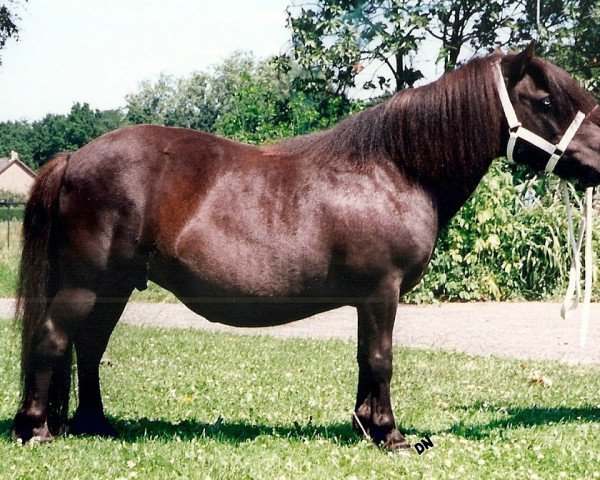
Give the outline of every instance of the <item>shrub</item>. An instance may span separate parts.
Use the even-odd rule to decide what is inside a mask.
[[[557,178],[547,178],[528,182],[513,173],[506,162],[496,161],[471,198],[442,232],[427,273],[423,281],[407,299],[413,302],[424,302],[436,299],[445,301],[496,300],[534,300],[555,298],[563,294],[566,288],[570,258],[567,246],[567,224]],[[596,252],[600,245],[596,242]]]
[[[24,204],[26,200],[25,195],[5,190],[0,190],[0,222],[10,220],[12,221],[17,220],[21,221],[23,219],[24,209]]]
[[[0,189],[0,203],[25,203],[26,199],[25,195],[6,190]]]

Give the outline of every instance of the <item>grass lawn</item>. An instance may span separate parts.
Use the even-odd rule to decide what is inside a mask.
[[[428,434],[435,445],[420,456],[413,450],[407,455],[388,454],[361,440],[349,427],[357,376],[354,344],[338,341],[287,340],[125,326],[117,327],[102,367],[104,396],[107,413],[123,435],[119,440],[66,437],[45,445],[18,446],[9,439],[10,424],[18,401],[18,335],[12,322],[0,320],[0,479],[149,479],[188,478],[192,479],[297,478],[329,479],[454,478],[525,479],[600,478],[600,370],[596,367],[568,366],[553,362],[526,362],[411,349],[395,350],[393,400],[397,419],[413,444]]]
[[[0,297],[11,297],[15,296],[18,274],[18,267],[21,251],[21,243],[20,239],[21,231],[21,222],[17,221],[5,222],[7,221],[0,221]]]

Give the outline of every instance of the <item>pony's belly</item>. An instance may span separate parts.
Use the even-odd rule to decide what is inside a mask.
[[[218,299],[211,299],[211,301],[192,301],[182,298],[183,303],[194,312],[210,321],[238,327],[264,327],[284,324],[312,316],[316,314],[342,306],[341,304],[337,304],[326,301],[316,301],[308,299],[273,298],[251,298],[223,297]]]
[[[315,277],[311,283],[300,287],[292,282],[261,282],[259,278],[253,283],[225,281],[219,276],[211,276],[210,270],[200,272],[190,269],[176,260],[155,256],[149,272],[149,279],[176,295],[191,310],[211,321],[233,326],[254,327],[279,325],[304,318],[351,303],[346,292],[331,285],[326,285],[325,280]]]

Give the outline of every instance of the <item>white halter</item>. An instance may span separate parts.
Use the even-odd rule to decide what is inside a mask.
[[[513,155],[515,145],[518,138],[522,139],[550,154],[550,157],[545,168],[545,172],[553,172],[557,164],[580,127],[586,116],[583,112],[579,111],[561,139],[559,143],[555,145],[523,127],[517,116],[509,96],[499,61],[493,63],[495,69],[496,83],[500,98],[508,124],[510,132],[510,136],[507,147],[507,157],[509,161],[514,162]]]
[[[563,192],[569,228],[570,245],[572,252],[572,265],[570,270],[568,291],[561,310],[561,317],[566,318],[569,313],[577,309],[580,296],[580,276],[581,268],[580,251],[585,234],[585,287],[580,332],[580,346],[583,347],[587,340],[591,297],[593,264],[592,255],[592,200],[593,188],[587,188],[584,207],[585,215],[580,225],[578,235],[574,229],[567,184],[563,182]],[[598,106],[597,104],[587,115],[579,111],[557,145],[551,143],[532,132],[522,127],[510,100],[499,61],[493,63],[496,79],[496,84],[510,131],[510,135],[507,147],[507,159],[512,162],[514,149],[517,139],[520,138],[549,153],[550,157],[545,168],[545,172],[552,172],[577,132],[583,122]]]

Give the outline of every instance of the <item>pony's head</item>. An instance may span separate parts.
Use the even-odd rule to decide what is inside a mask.
[[[579,85],[577,81],[559,67],[534,56],[535,47],[532,42],[523,52],[501,56],[496,64],[498,90],[502,99],[502,83],[507,88],[503,91],[508,94],[502,102],[510,133],[508,141],[508,155],[517,162],[529,165],[534,169],[551,171],[583,188],[600,184],[600,111],[593,96]],[[510,113],[511,103],[514,110]]]

